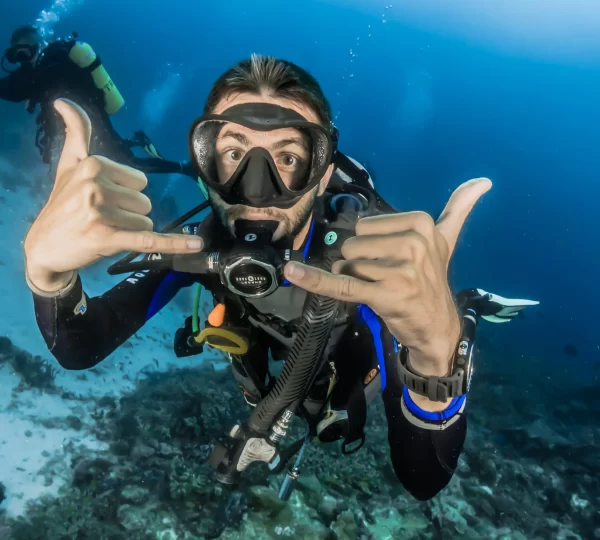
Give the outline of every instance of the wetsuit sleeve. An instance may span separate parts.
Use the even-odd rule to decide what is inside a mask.
[[[369,336],[365,338],[372,344],[372,354],[376,355],[380,370],[384,404],[388,425],[388,439],[392,464],[397,477],[406,489],[418,500],[428,500],[441,491],[450,481],[457,467],[458,461],[466,436],[465,396],[453,400],[445,411],[438,413],[432,413],[419,409],[411,400],[407,390],[400,381],[397,370],[398,354],[398,344],[380,319],[370,309],[366,308],[358,311],[363,323],[362,328],[368,327]]]
[[[0,78],[0,99],[12,102],[20,102],[31,98],[33,82],[32,78],[28,76],[20,69],[12,73],[6,77]]]
[[[59,297],[43,297],[33,292],[36,319],[40,330],[49,349],[63,368],[76,370],[90,368],[104,359],[140,329],[148,320],[168,303],[182,287],[191,285],[193,281],[191,275],[165,270],[151,270],[133,274],[99,297],[90,298],[85,294],[79,276],[72,288]]]

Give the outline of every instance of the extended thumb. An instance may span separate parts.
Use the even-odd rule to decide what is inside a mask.
[[[476,203],[485,193],[491,189],[493,183],[487,178],[476,178],[468,181],[460,185],[452,194],[445,208],[437,221],[437,228],[445,238],[447,242],[449,250],[449,256],[451,256],[455,248],[460,233],[469,214]]]
[[[64,145],[58,165],[57,170],[57,179],[60,178],[65,171],[78,165],[79,162],[88,157],[92,130],[91,122],[86,112],[78,104],[66,99],[62,98],[54,101],[54,107],[61,116],[65,124],[66,133]]]

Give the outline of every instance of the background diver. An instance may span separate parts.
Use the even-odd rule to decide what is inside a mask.
[[[55,164],[64,140],[64,129],[62,120],[51,105],[57,97],[66,97],[76,102],[86,111],[92,123],[91,152],[130,166],[147,173],[180,173],[196,179],[196,173],[189,161],[177,162],[163,159],[145,133],[137,131],[131,139],[123,140],[112,126],[110,116],[118,112],[126,102],[109,76],[101,61],[89,44],[76,39],[76,35],[70,38],[53,41],[44,47],[44,42],[35,26],[23,26],[14,31],[10,43],[2,59],[2,68],[9,74],[0,80],[0,99],[13,102],[27,102],[27,111],[33,114],[38,104],[41,110],[37,118],[36,145],[45,163]],[[135,147],[142,147],[150,157],[140,159],[131,150]],[[6,63],[19,65],[14,69],[8,68]]]
[[[194,320],[179,331],[175,349],[181,354],[199,353],[204,343],[228,352],[235,376],[254,410],[247,423],[233,428],[225,446],[213,454],[218,480],[232,484],[250,461],[264,461],[277,470],[279,439],[285,435],[289,419],[296,411],[318,420],[313,433],[325,441],[344,439],[343,446],[362,442],[367,402],[381,389],[387,417],[391,460],[398,479],[414,497],[423,500],[433,497],[452,479],[466,435],[465,399],[470,383],[475,317],[483,314],[491,320],[508,320],[531,301],[507,301],[478,290],[464,291],[457,301],[463,309],[460,316],[448,286],[447,267],[464,221],[477,200],[492,187],[489,179],[474,179],[457,188],[437,223],[423,212],[392,213],[362,178],[356,186],[336,179],[337,133],[331,122],[331,109],[317,81],[308,72],[287,61],[256,55],[226,71],[215,83],[207,99],[203,117],[193,123],[189,139],[190,153],[213,212],[201,222],[180,228],[177,234],[155,234],[147,216],[151,202],[141,192],[148,183],[143,173],[103,157],[89,156],[89,126],[82,109],[61,99],[55,105],[69,129],[50,200],[31,227],[24,243],[27,281],[33,293],[37,323],[51,352],[65,369],[87,369],[100,362],[136,332],[182,288],[200,282],[213,294],[215,307],[202,331]],[[100,259],[125,251],[152,254],[129,267],[141,269],[99,297],[90,298],[84,293],[78,270]],[[283,371],[275,381],[269,376],[268,353],[275,359],[286,359]],[[307,364],[312,349],[319,341],[315,364]],[[201,256],[204,273],[209,266],[218,272],[197,274]],[[275,252],[288,259],[278,267],[276,262]],[[284,410],[272,408],[282,401]]]

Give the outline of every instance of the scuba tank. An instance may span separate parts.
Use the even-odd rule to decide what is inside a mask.
[[[107,114],[112,115],[116,113],[121,109],[125,102],[123,97],[108,74],[97,55],[89,44],[82,41],[76,41],[69,53],[69,58],[79,67],[90,72],[92,78],[96,87],[104,93],[104,109]]]

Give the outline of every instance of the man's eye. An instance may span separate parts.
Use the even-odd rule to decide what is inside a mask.
[[[291,154],[286,154],[280,157],[280,164],[285,167],[288,168],[296,168],[300,163],[300,159],[295,156]]]
[[[242,153],[240,150],[236,149],[232,149],[227,151],[225,155],[232,161],[238,161],[242,159]]]

